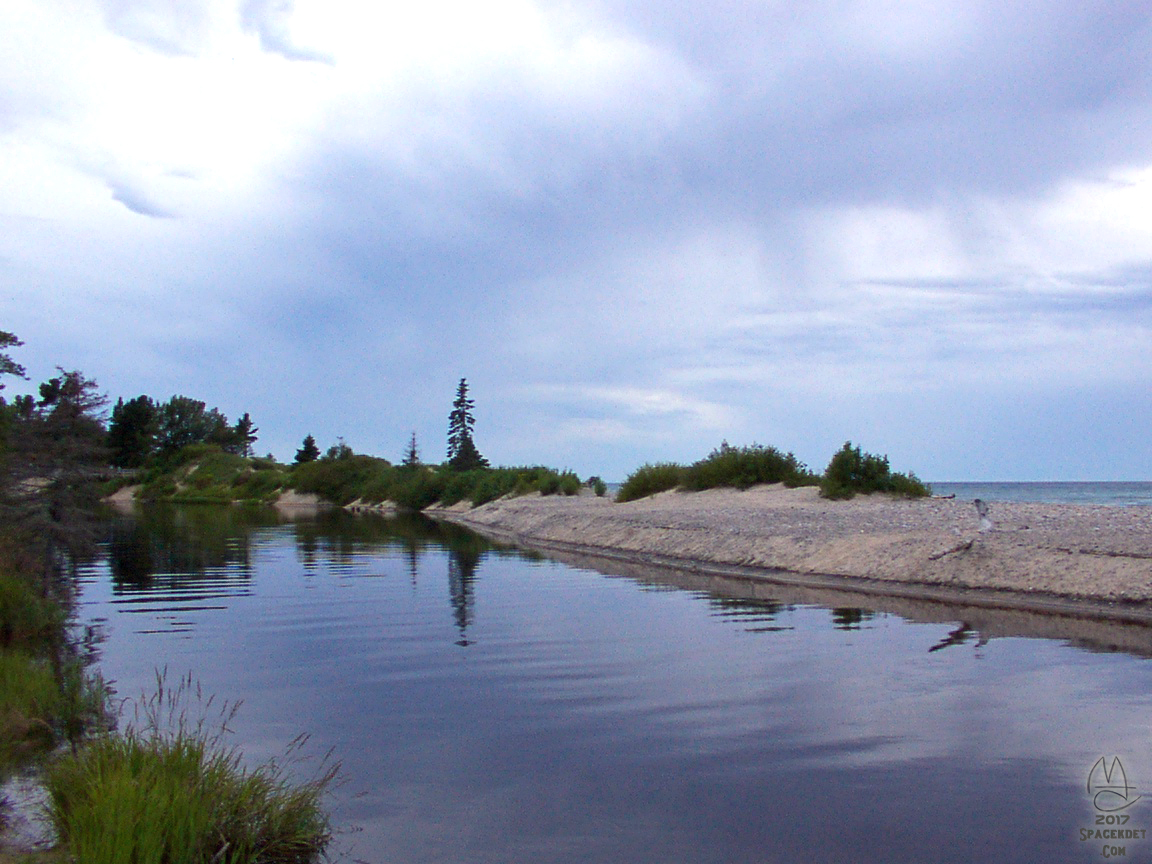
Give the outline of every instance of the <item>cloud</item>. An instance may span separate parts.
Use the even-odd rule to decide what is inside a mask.
[[[290,24],[295,4],[290,0],[243,0],[240,9],[240,19],[245,29],[256,33],[259,37],[261,47],[266,51],[279,54],[289,60],[328,63],[333,63],[332,57],[319,51],[305,49],[296,44],[290,29]]]
[[[109,186],[112,191],[112,197],[131,211],[137,214],[154,218],[168,219],[175,218],[174,213],[157,205],[145,194],[125,184],[110,181]]]
[[[81,364],[116,393],[178,390],[254,413],[270,447],[296,447],[305,430],[400,450],[413,425],[429,440],[442,436],[445,400],[462,374],[488,396],[489,450],[509,459],[561,459],[611,478],[648,457],[697,458],[723,438],[779,444],[819,463],[846,437],[872,436],[949,467],[931,411],[962,428],[948,394],[1005,417],[1001,428],[1033,428],[1011,405],[1041,391],[1066,410],[1093,388],[1131,407],[1111,420],[1116,475],[1142,470],[1121,442],[1148,382],[1152,159],[1146,135],[1152,106],[1151,13],[1143,4],[933,2],[913,7],[881,2],[699,5],[605,0],[561,4],[528,0],[385,6],[338,0],[216,0],[187,4],[116,0],[67,7],[17,0],[0,11],[7,51],[0,52],[0,218],[0,313],[45,368]],[[1006,477],[1060,456],[1031,454],[1038,436],[1021,434],[1002,461]],[[124,319],[137,322],[130,345],[119,336]]]

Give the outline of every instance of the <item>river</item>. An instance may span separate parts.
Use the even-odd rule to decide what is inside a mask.
[[[232,739],[253,762],[276,756],[301,732],[311,735],[304,752],[317,760],[329,751],[344,765],[330,802],[337,834],[333,852],[346,860],[400,864],[416,862],[853,862],[1094,861],[1123,848],[1125,861],[1152,861],[1152,805],[1136,797],[1152,790],[1152,641],[1148,629],[828,594],[804,595],[763,585],[703,583],[686,574],[599,570],[491,546],[468,532],[414,518],[395,520],[333,512],[286,521],[268,509],[151,507],[110,519],[102,558],[83,569],[78,624],[88,627],[98,667],[125,699],[151,689],[158,669],[173,679],[190,672],[205,692],[242,703]],[[1119,799],[1093,797],[1120,776],[1112,767],[1118,756],[1128,783]],[[1126,834],[1095,836],[1124,817]],[[1111,780],[1092,768],[1106,756]]]

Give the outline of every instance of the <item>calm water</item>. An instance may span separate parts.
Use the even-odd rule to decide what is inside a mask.
[[[278,525],[276,516],[225,508],[163,509],[118,519],[109,530],[106,559],[86,571],[80,620],[96,627],[100,667],[125,697],[148,689],[159,666],[174,676],[191,671],[209,692],[243,701],[235,738],[253,760],[275,756],[301,731],[317,755],[332,748],[345,767],[333,800],[340,855],[369,862],[860,862],[1095,861],[1107,845],[1124,846],[1127,861],[1152,861],[1152,840],[1080,841],[1080,828],[1095,827],[1087,777],[1097,758],[1119,755],[1136,795],[1152,789],[1152,637],[1143,629],[910,605],[874,608],[822,594],[823,606],[781,589],[713,586],[734,597],[660,584],[667,574],[610,575],[499,549],[461,531],[341,514]],[[1132,828],[1152,829],[1152,805],[1141,799],[1126,810]],[[1067,638],[1045,639],[1000,634],[1062,631]]]
[[[935,495],[954,495],[960,499],[1003,500],[1114,506],[1152,505],[1152,482],[934,482],[930,484]]]

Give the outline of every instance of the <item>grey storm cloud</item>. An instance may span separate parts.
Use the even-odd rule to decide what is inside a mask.
[[[1139,216],[1079,214],[1079,193],[1096,201],[1130,187],[1135,214],[1152,160],[1152,8],[1145,2],[766,3],[611,0],[484,7],[482,18],[525,25],[526,36],[452,30],[454,6],[396,7],[283,0],[98,0],[102,32],[75,67],[46,30],[43,63],[31,45],[0,88],[7,157],[84,167],[97,192],[66,177],[8,205],[3,293],[19,296],[52,272],[99,316],[129,307],[148,319],[129,351],[77,320],[53,345],[81,346],[111,370],[102,382],[130,396],[156,382],[250,411],[281,451],[307,431],[403,444],[413,427],[440,436],[443,395],[464,374],[474,381],[497,457],[560,460],[611,477],[643,458],[694,458],[724,437],[793,446],[810,439],[814,453],[867,431],[926,460],[922,473],[970,470],[940,448],[964,446],[982,412],[1003,417],[1001,428],[1029,430],[1040,413],[1012,413],[1020,395],[1051,400],[1042,417],[1073,417],[1083,392],[1132,397],[1151,345],[1149,236]],[[143,54],[165,78],[116,104],[105,87],[89,106],[82,79],[116,60],[125,66],[112,80],[130,89]],[[61,322],[26,302],[0,324],[33,345]],[[1061,453],[1031,454],[1025,433],[1003,472],[1035,475]],[[82,215],[70,226],[45,229],[71,201]],[[1116,443],[1113,454],[1130,475],[1141,454]],[[255,382],[296,381],[291,398]],[[151,49],[117,54],[124,39]]]

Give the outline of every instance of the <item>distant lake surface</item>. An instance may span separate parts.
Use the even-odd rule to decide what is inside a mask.
[[[208,693],[242,702],[234,740],[253,761],[277,755],[300,732],[310,733],[308,753],[332,752],[345,766],[331,802],[338,835],[334,853],[366,862],[532,862],[1048,862],[1101,860],[1105,846],[1124,847],[1126,861],[1152,861],[1152,839],[1080,839],[1096,826],[1094,764],[1119,756],[1128,782],[1128,829],[1152,829],[1152,643],[1146,628],[979,613],[969,609],[862,602],[826,593],[817,601],[761,585],[697,587],[664,573],[614,575],[493,547],[473,534],[417,519],[391,520],[333,512],[285,523],[269,510],[155,507],[109,519],[104,555],[84,571],[79,623],[93,626],[99,667],[124,698],[151,689],[158,667],[174,679],[190,671]]]
[[[958,498],[968,500],[979,498],[988,501],[998,500],[1111,506],[1152,505],[1152,482],[931,482],[931,487],[934,495],[954,495]]]

